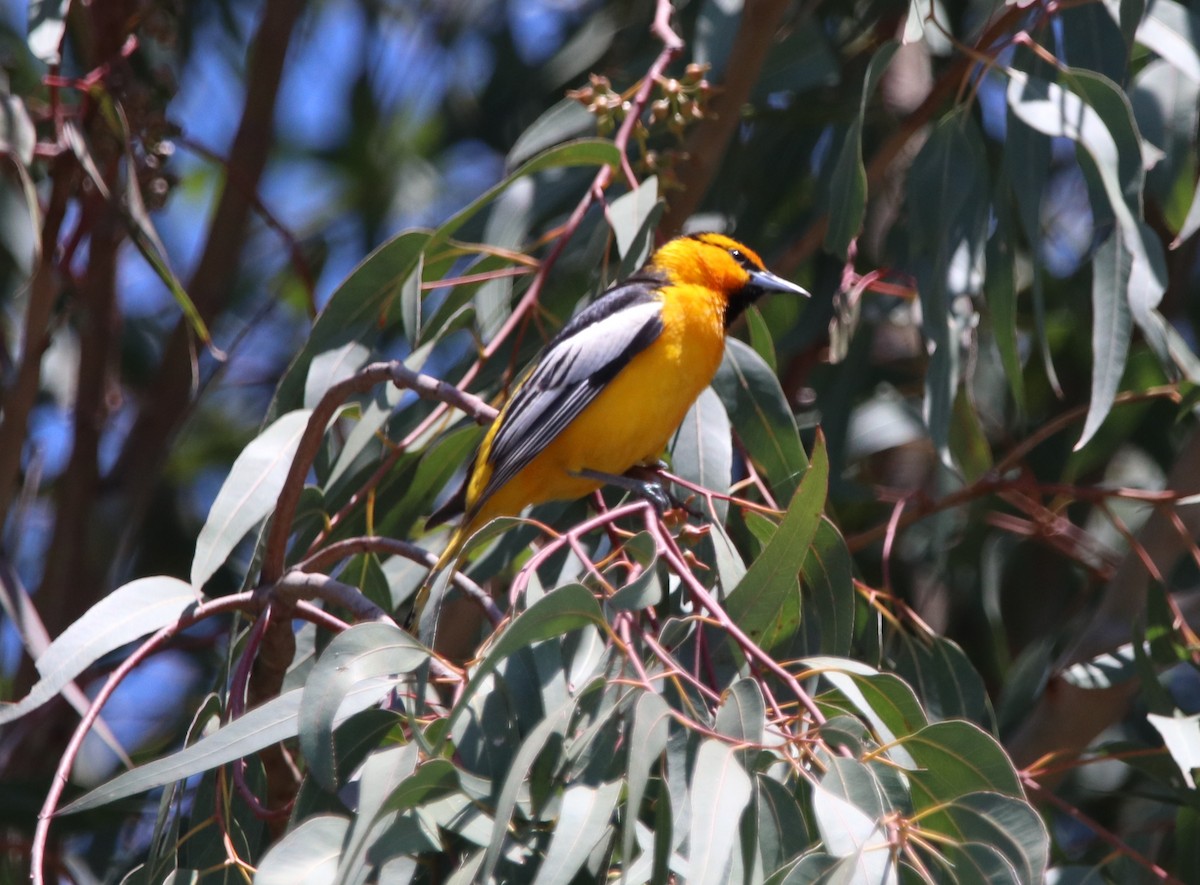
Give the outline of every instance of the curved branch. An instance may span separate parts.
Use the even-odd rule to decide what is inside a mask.
[[[307,473],[314,462],[326,430],[335,413],[351,395],[366,392],[379,383],[389,380],[399,387],[412,390],[423,398],[439,400],[460,409],[473,418],[481,416],[494,417],[496,411],[482,400],[434,377],[412,371],[398,361],[372,363],[352,376],[330,387],[311,414],[279,496],[265,545],[262,572],[262,584],[275,584],[284,572],[288,537]]]
[[[372,536],[362,536],[336,542],[316,552],[297,564],[296,571],[303,572],[321,571],[350,555],[367,552],[383,553],[403,557],[431,568],[437,565],[437,556],[421,547],[403,540]],[[454,570],[451,579],[453,585],[482,609],[495,627],[504,620],[504,614],[485,590],[464,574]]]
[[[31,849],[31,874],[33,885],[44,885],[44,865],[50,825],[68,781],[68,777],[88,733],[99,716],[103,706],[132,670],[164,644],[185,629],[215,615],[235,611],[253,610],[257,606],[253,593],[246,592],[199,604],[188,614],[182,616],[147,639],[111,673],[74,732],[68,745],[60,759],[47,796],[40,811]]]
[[[347,609],[361,621],[374,621],[395,625],[391,616],[354,587],[324,575],[293,570],[285,574],[277,583],[259,589],[258,593],[265,594],[291,602],[303,600],[308,601],[318,599]]]
[[[713,97],[711,104],[713,112],[693,128],[685,144],[686,158],[676,169],[682,189],[672,196],[659,228],[664,237],[673,236],[681,230],[684,223],[699,207],[720,167],[729,144],[741,121],[741,109],[758,79],[762,66],[790,0],[747,0],[743,7],[736,36],[727,61],[720,93]]]

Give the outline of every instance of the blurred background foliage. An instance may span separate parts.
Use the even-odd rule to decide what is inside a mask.
[[[627,153],[643,188],[617,184],[570,226],[596,169],[568,164],[517,180],[453,233],[456,240],[489,244],[495,257],[424,255],[425,266],[368,287],[363,258],[407,228],[436,228],[542,150],[576,137],[612,137],[633,89],[659,55],[651,3],[586,0],[253,0],[110,0],[89,5],[49,0],[6,6],[0,207],[3,405],[0,448],[5,695],[21,699],[37,679],[32,657],[114,588],[147,574],[190,577],[197,538],[237,455],[273,416],[312,403],[303,361],[359,337],[376,357],[404,359],[455,384],[529,289],[529,276],[493,276],[481,285],[436,286],[441,277],[522,265],[512,253],[544,259],[569,230],[527,329],[492,352],[468,387],[488,399],[575,307],[646,255],[649,230],[727,229],[816,295],[809,303],[769,300],[736,331],[776,373],[810,452],[821,428],[830,464],[827,513],[845,538],[859,586],[901,601],[934,633],[959,645],[985,685],[998,736],[1019,768],[1041,776],[1056,864],[1100,864],[1113,882],[1200,875],[1184,836],[1197,830],[1194,782],[1169,762],[1200,752],[1200,732],[1183,725],[1169,754],[1145,716],[1200,713],[1195,661],[1196,520],[1179,500],[1200,493],[1200,453],[1191,417],[1197,372],[1197,99],[1200,94],[1200,14],[1180,2],[974,2],[698,0],[676,3],[674,25],[684,42]],[[130,753],[176,747],[202,696],[227,673],[228,629],[203,624],[129,675],[104,718]],[[12,876],[22,875],[30,824],[83,701],[65,694],[0,732],[0,799]],[[64,819],[71,877],[116,878],[145,853],[149,835],[134,804],[125,829],[85,815]],[[359,508],[341,531],[414,538],[441,485],[405,498],[421,463],[414,455],[381,487],[373,524]],[[415,281],[426,293],[419,312],[404,294],[318,336],[312,322],[342,284],[371,295]],[[294,531],[310,542],[352,486],[329,479],[334,443],[315,471],[330,501],[303,500]],[[255,583],[252,538],[204,586],[212,597]],[[418,426],[431,407],[384,394],[362,400],[395,412],[385,429],[393,442]],[[919,683],[921,664],[861,634],[853,653]],[[419,575],[410,567],[352,581],[389,604],[401,600]],[[104,782],[120,763],[98,740],[74,770],[80,784]],[[476,437],[463,430],[428,467],[444,485]],[[360,482],[390,451],[376,440],[348,470]],[[752,519],[729,527],[741,549],[761,548]],[[114,652],[80,676],[85,693],[121,659]],[[1115,759],[1055,768],[1088,748]],[[567,526],[586,512],[581,504],[544,517]],[[490,572],[519,546],[494,549]],[[798,477],[768,476],[781,493]]]

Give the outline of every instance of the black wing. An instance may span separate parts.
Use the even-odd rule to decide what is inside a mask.
[[[662,332],[661,304],[654,291],[662,280],[643,273],[611,290],[572,319],[549,344],[497,419],[501,423],[486,456],[493,470],[480,501],[485,500],[544,450],[595,398],[630,360],[656,340]]]

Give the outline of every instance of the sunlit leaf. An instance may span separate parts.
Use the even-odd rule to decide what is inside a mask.
[[[212,506],[197,540],[190,578],[194,587],[199,588],[217,571],[250,530],[273,511],[311,414],[308,410],[297,410],[280,417],[244,449],[235,461]]]
[[[706,388],[689,410],[677,432],[670,447],[673,471],[681,477],[702,487],[722,494],[727,493],[732,480],[733,458],[732,440],[729,419],[721,400],[711,388]],[[714,499],[717,521],[724,523],[727,506],[726,501]]]
[[[713,381],[713,386],[719,395],[743,445],[782,499],[789,499],[807,465],[807,459],[800,441],[794,415],[785,398],[777,377],[753,350],[742,341],[730,337],[726,343],[725,358]]]
[[[691,780],[691,817],[688,858],[690,873],[687,881],[716,885],[728,882],[728,872],[737,839],[737,822],[752,797],[752,782],[739,763],[737,755],[731,748],[713,739],[706,739],[700,744]]]
[[[284,885],[334,883],[344,840],[350,825],[348,818],[331,815],[318,815],[307,819],[277,842],[263,858],[255,872],[255,881],[269,885]]]
[[[366,623],[357,625],[335,637],[319,658],[305,683],[299,730],[300,744],[312,775],[325,789],[336,790],[338,768],[333,739],[333,730],[344,698],[357,689],[365,690],[373,682],[379,699],[387,696],[401,677],[415,670],[429,659],[429,652],[409,634],[393,625],[381,623]]]
[[[36,665],[40,678],[25,697],[15,703],[0,705],[0,724],[12,721],[39,707],[57,695],[65,686],[102,657],[139,638],[173,623],[198,602],[195,590],[183,581],[167,576],[157,576],[134,580],[105,596],[63,632],[37,659]]]
[[[819,525],[827,491],[828,465],[822,438],[818,437],[811,463],[798,488],[778,529],[765,549],[750,565],[740,583],[727,597],[725,608],[730,617],[759,645],[768,650],[791,635],[797,628],[800,618],[798,575]]]
[[[1195,771],[1200,768],[1200,714],[1186,716],[1178,715],[1171,717],[1150,713],[1147,717],[1149,722],[1160,734],[1168,750],[1178,766],[1189,789],[1196,789]]]
[[[596,788],[579,782],[568,786],[563,794],[558,817],[549,845],[533,885],[567,885],[586,862],[594,846],[610,833],[609,823],[622,787],[621,782],[611,782]]]

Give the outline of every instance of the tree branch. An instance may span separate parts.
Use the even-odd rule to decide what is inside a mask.
[[[106,389],[110,381],[110,365],[117,314],[115,285],[117,247],[121,238],[121,223],[115,207],[98,196],[93,200],[88,269],[75,307],[80,349],[74,409],[73,445],[67,467],[57,482],[54,526],[37,603],[49,634],[56,637],[109,590],[100,579],[102,572],[94,552],[107,526],[96,520],[95,504],[100,491],[99,444],[109,411]],[[106,176],[115,181],[117,173],[115,162]]]
[[[206,244],[187,291],[207,325],[227,306],[245,239],[248,219],[257,201],[256,192],[273,143],[274,108],[291,36],[305,4],[294,0],[267,0],[250,52],[246,101],[229,160],[229,173],[212,217]],[[128,490],[133,513],[129,524],[136,525],[157,482],[171,440],[193,405],[193,343],[189,323],[181,319],[165,349],[156,382],[145,392],[139,413],[112,475],[115,483]]]
[[[760,74],[763,63],[788,5],[788,0],[747,0],[743,7],[736,36],[727,61],[720,93],[713,97],[711,104],[713,112],[693,128],[685,144],[687,158],[678,166],[677,175],[683,188],[672,196],[659,227],[662,237],[674,236],[700,205],[720,167],[729,144],[741,121],[741,110]]]
[[[40,390],[41,360],[48,343],[47,332],[55,301],[60,290],[56,257],[57,243],[68,200],[74,185],[75,175],[69,171],[73,158],[63,152],[54,160],[49,173],[52,189],[42,228],[39,261],[30,285],[29,302],[26,310],[21,361],[14,380],[3,396],[3,419],[0,423],[0,527],[6,526],[8,514],[17,491],[21,459],[27,428],[28,417]]]
[[[1104,591],[1092,618],[1057,664],[1035,710],[1023,719],[1023,726],[1008,743],[1016,765],[1023,767],[1052,752],[1059,757],[1072,757],[1082,752],[1103,729],[1123,717],[1140,685],[1136,678],[1107,689],[1086,689],[1068,682],[1060,675],[1070,665],[1090,659],[1132,640],[1132,628],[1145,614],[1150,578],[1139,552],[1132,548],[1125,556]],[[1157,508],[1136,535],[1143,553],[1161,574],[1170,574],[1177,561],[1189,552],[1188,541],[1177,531],[1170,516],[1161,508]],[[1200,431],[1196,431],[1183,446],[1166,480],[1166,487],[1184,495],[1200,493]],[[1200,505],[1187,505],[1177,510],[1190,538],[1200,537]],[[1050,778],[1039,779],[1045,786]]]

